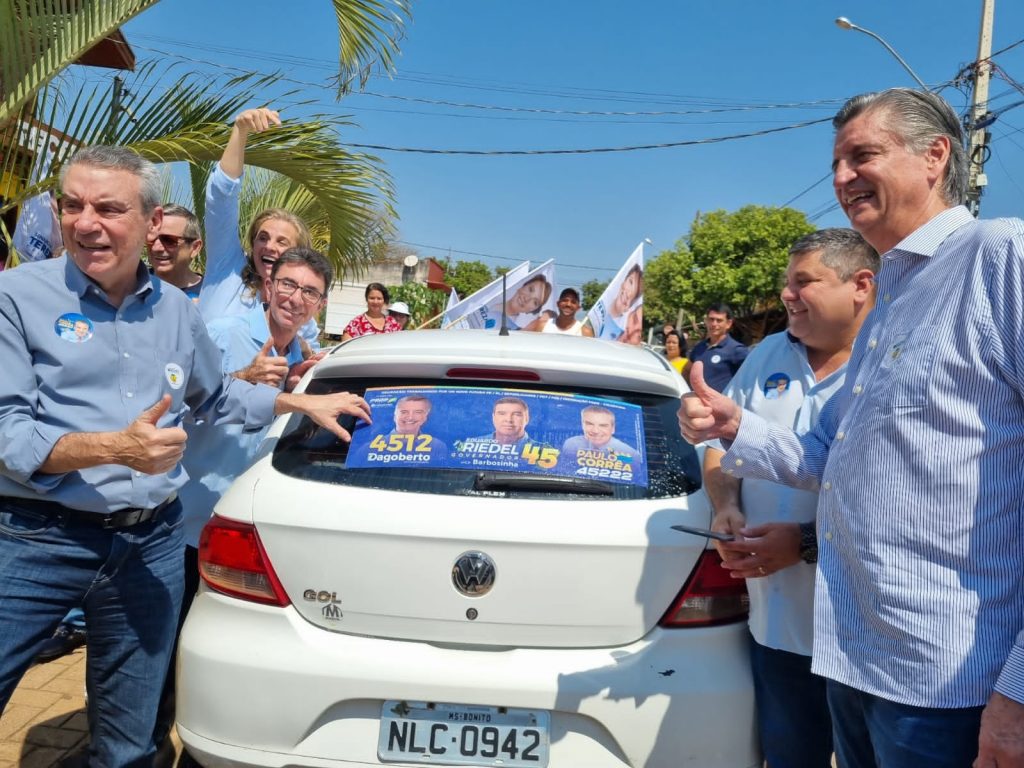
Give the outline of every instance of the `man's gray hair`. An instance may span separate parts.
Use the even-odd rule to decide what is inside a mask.
[[[143,212],[148,214],[161,204],[162,190],[162,181],[157,166],[132,150],[118,146],[94,145],[80,149],[61,167],[60,182],[62,189],[69,169],[78,164],[118,171],[126,171],[138,177],[140,181],[140,195]]]
[[[876,275],[880,268],[880,257],[872,246],[855,230],[847,228],[827,228],[802,236],[789,249],[790,257],[820,251],[820,260],[822,265],[834,271],[839,279],[844,282],[850,280],[856,272],[866,268]]]
[[[288,264],[298,264],[306,266],[323,279],[325,287],[324,293],[325,297],[330,290],[334,280],[334,270],[328,259],[321,253],[311,248],[299,247],[292,247],[283,252],[280,257],[276,260],[271,268],[270,277],[275,278],[280,268]]]
[[[163,204],[163,211],[165,219],[170,216],[179,217],[185,219],[185,225],[182,236],[190,240],[197,240],[202,238],[202,233],[197,216],[190,210],[182,206],[173,203]]]
[[[968,180],[968,161],[963,143],[963,135],[959,119],[954,111],[942,97],[930,92],[905,88],[894,88],[883,91],[861,94],[847,101],[833,119],[833,126],[838,131],[852,119],[865,112],[878,111],[884,115],[886,127],[894,133],[908,150],[916,154],[923,154],[939,136],[945,136],[950,142],[950,155],[941,189],[943,198],[948,204],[955,205],[962,203],[966,196]]]

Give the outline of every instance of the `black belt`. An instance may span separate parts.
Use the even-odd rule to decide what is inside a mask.
[[[107,529],[118,529],[125,528],[156,519],[172,504],[177,500],[176,492],[153,508],[127,508],[108,513],[99,513],[73,509],[52,501],[12,497],[0,497],[0,503],[7,504],[41,514],[52,520],[58,525],[63,527],[69,524],[82,524]]]

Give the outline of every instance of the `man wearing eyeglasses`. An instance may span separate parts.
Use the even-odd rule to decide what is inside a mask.
[[[209,323],[206,330],[222,352],[222,372],[232,373],[246,366],[256,357],[283,357],[289,366],[303,363],[298,331],[323,308],[328,290],[333,280],[333,268],[323,255],[311,249],[297,247],[285,251],[273,266],[266,282],[269,301],[266,309],[259,303],[245,315],[223,317]],[[237,425],[193,423],[185,425],[188,441],[182,464],[190,479],[178,493],[184,509],[185,569],[185,586],[178,626],[179,633],[199,585],[198,550],[200,532],[213,513],[213,507],[235,479],[251,465],[267,431],[245,432]],[[165,685],[154,737],[158,745],[166,740],[173,722],[174,663],[175,651]],[[282,378],[277,385],[280,390],[285,384]],[[193,765],[187,759],[178,765]]]
[[[197,217],[189,209],[173,204],[163,205],[164,217],[158,234],[148,244],[149,263],[153,273],[162,280],[180,289],[195,302],[197,303],[204,276],[192,270],[192,264],[202,250],[203,242]]]

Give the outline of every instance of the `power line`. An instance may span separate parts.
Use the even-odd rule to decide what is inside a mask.
[[[832,117],[819,119],[780,127],[724,136],[664,143],[615,147],[572,149],[516,150],[472,150],[416,148],[345,142],[347,146],[378,151],[446,155],[483,156],[525,156],[615,153],[711,144],[778,133],[802,128],[826,122],[831,122]]]
[[[434,246],[402,240],[398,240],[397,243],[413,247],[429,249],[449,253],[486,258],[502,261],[521,263],[524,259],[523,258],[499,256],[486,253],[455,249],[445,246]],[[584,269],[590,271],[595,271],[616,272],[620,267],[599,267],[591,264],[587,265],[559,263],[555,266],[562,268]]]

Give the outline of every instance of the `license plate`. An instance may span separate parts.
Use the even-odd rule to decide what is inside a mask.
[[[382,707],[377,756],[381,761],[446,765],[499,766],[506,768],[545,768],[548,762],[550,714],[546,711],[405,701],[385,701]]]

